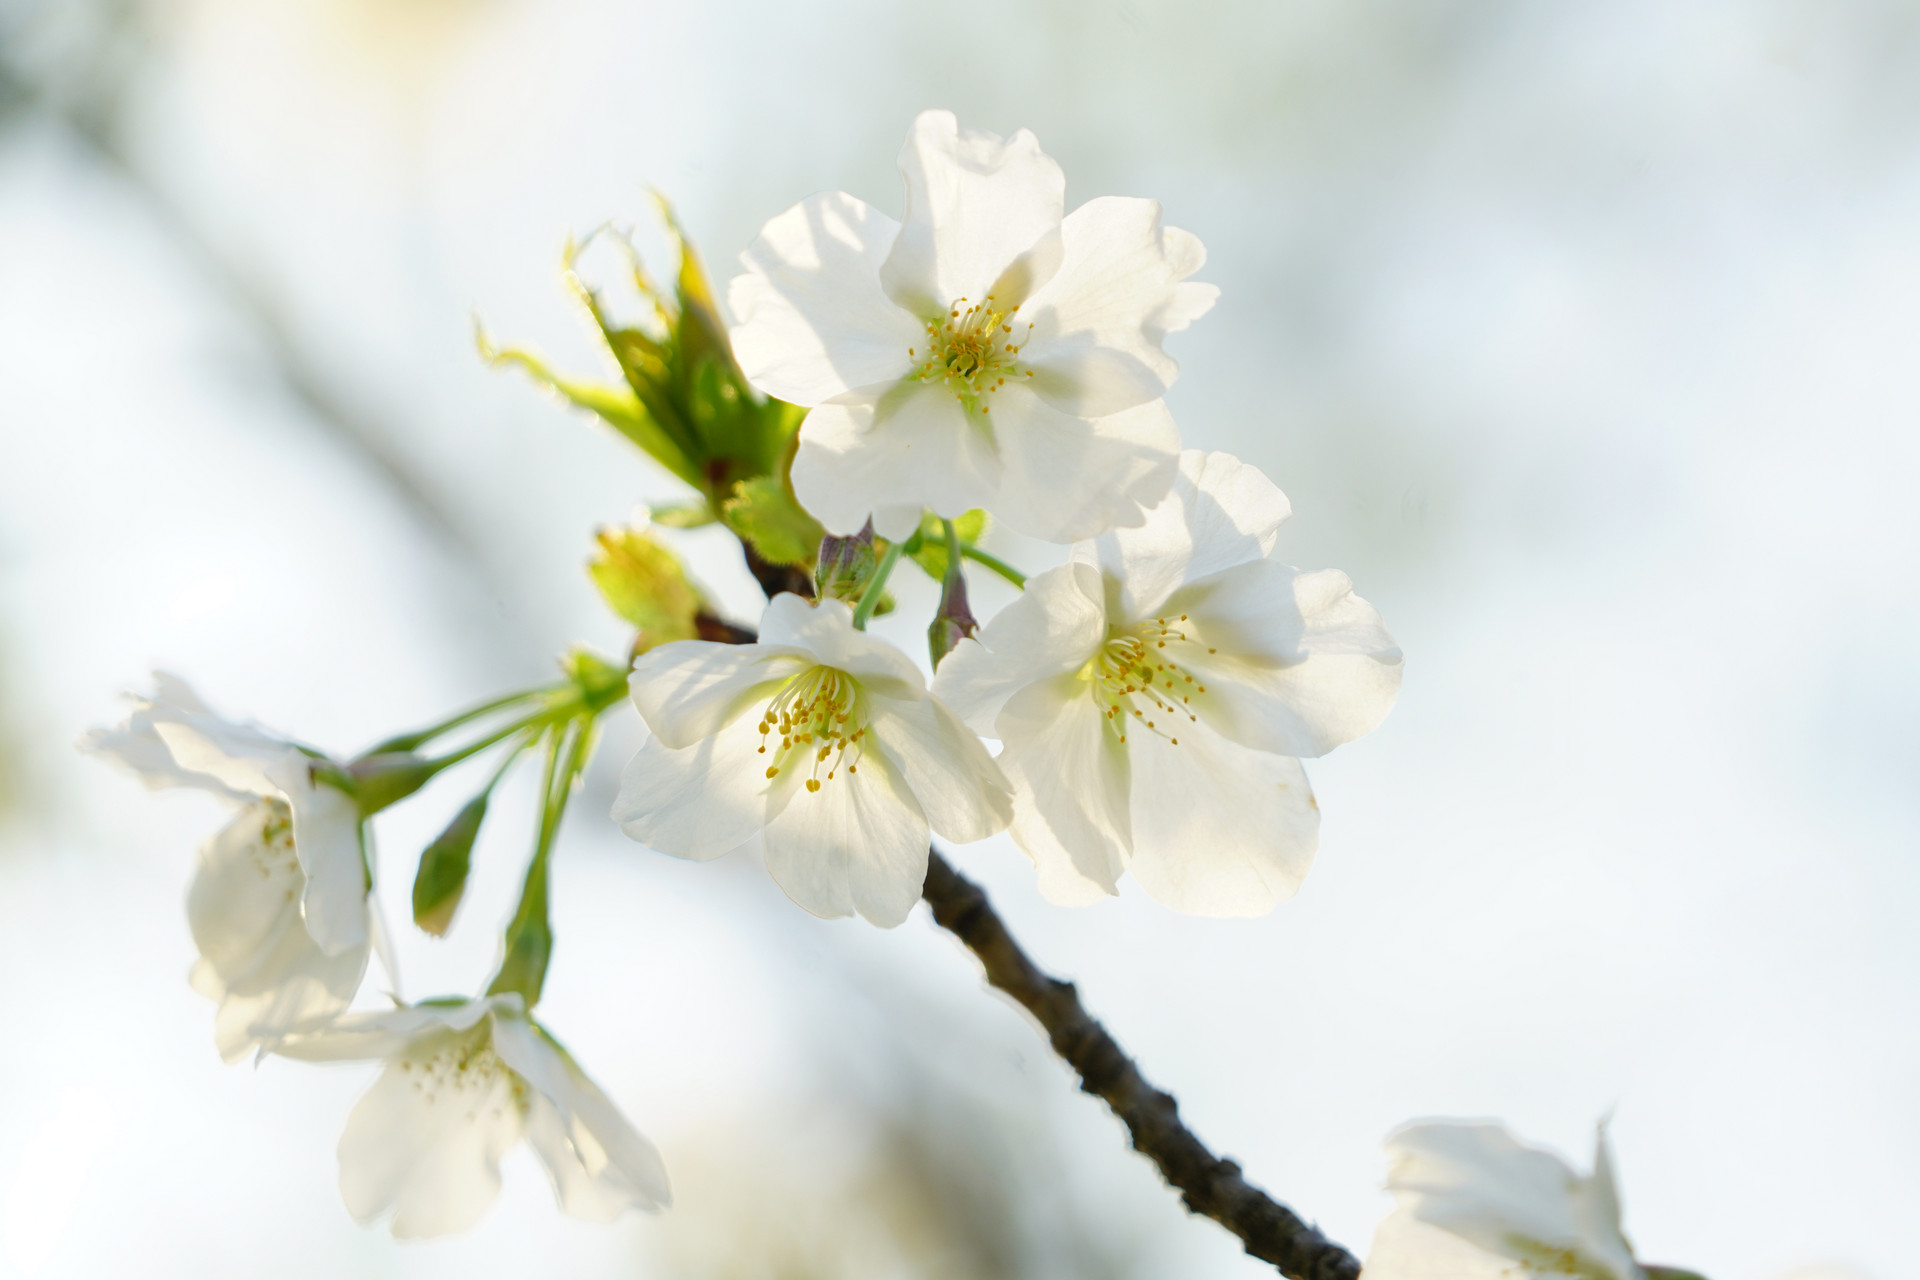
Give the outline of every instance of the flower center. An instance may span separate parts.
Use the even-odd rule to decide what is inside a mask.
[[[1207,693],[1206,686],[1179,663],[1180,646],[1196,644],[1183,625],[1190,619],[1184,614],[1111,628],[1109,637],[1082,673],[1091,683],[1092,696],[1104,709],[1108,727],[1124,744],[1130,728],[1141,727],[1177,746],[1180,720],[1198,723],[1193,700]]]
[[[526,1081],[508,1067],[493,1048],[490,1035],[481,1035],[417,1045],[397,1065],[426,1104],[461,1109],[467,1122],[476,1122],[484,1109],[496,1120],[504,1117],[507,1104],[524,1114],[528,1105]],[[507,1097],[494,1096],[503,1089]]]
[[[971,304],[964,297],[955,301],[944,318],[927,321],[928,347],[908,349],[918,366],[910,376],[922,382],[943,382],[970,412],[988,413],[985,397],[1004,386],[1008,378],[1033,377],[1033,370],[1021,370],[1017,358],[1021,346],[1014,341],[1013,315],[1019,308],[1017,304],[1001,312],[990,294],[983,302]],[[1033,327],[1030,323],[1020,337],[1023,341]]]
[[[776,732],[781,736],[765,775],[770,780],[800,757],[811,764],[805,790],[818,793],[822,785],[821,765],[827,766],[824,782],[833,780],[843,762],[849,774],[857,772],[857,763],[863,755],[868,720],[858,684],[845,673],[830,667],[816,666],[794,679],[770,702],[757,727],[762,739],[759,753],[769,753],[768,738]]]
[[[284,801],[273,798],[259,800],[253,807],[252,818],[259,823],[258,834],[247,847],[246,856],[261,878],[269,881],[279,879],[289,881],[284,894],[290,901],[304,882],[296,854],[290,809]]]

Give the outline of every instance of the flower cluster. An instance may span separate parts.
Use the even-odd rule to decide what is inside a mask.
[[[653,650],[633,668],[632,696],[652,736],[630,766],[614,814],[628,834],[664,853],[703,859],[758,840],[774,878],[807,910],[897,924],[917,897],[929,829],[960,843],[1009,829],[1051,899],[1072,904],[1114,894],[1123,871],[1171,908],[1206,915],[1257,915],[1294,894],[1316,850],[1319,812],[1300,762],[1369,732],[1393,706],[1402,658],[1379,616],[1338,572],[1303,573],[1270,559],[1290,504],[1260,471],[1225,454],[1183,451],[1163,398],[1178,369],[1161,344],[1210,308],[1217,290],[1187,280],[1205,261],[1197,238],[1165,225],[1154,201],[1101,197],[1066,214],[1062,171],[1028,132],[1006,139],[960,128],[951,113],[930,110],[916,119],[899,159],[907,198],[899,223],[844,192],[812,197],[767,222],[730,287],[734,350],[746,378],[766,394],[806,406],[790,471],[794,494],[830,533],[905,542],[974,508],[1027,535],[1069,545],[1068,563],[1027,581],[1021,597],[979,628],[966,608],[957,539],[944,567],[943,616],[931,691],[903,653],[854,633],[864,620],[836,601],[776,597],[753,646],[687,641]],[[959,725],[1002,745],[990,761]]]
[[[384,1071],[350,1116],[339,1149],[342,1197],[361,1220],[388,1215],[398,1236],[455,1232],[473,1223],[498,1191],[501,1154],[524,1138],[546,1166],[563,1209],[592,1219],[667,1203],[661,1158],[534,1018],[554,941],[548,917],[548,858],[602,713],[628,695],[648,734],[622,779],[612,815],[628,836],[662,853],[696,860],[752,849],[791,899],[814,914],[899,925],[923,894],[933,835],[962,844],[1008,832],[1053,901],[1081,904],[1117,893],[1124,873],[1173,910],[1211,916],[1261,914],[1296,892],[1316,852],[1319,813],[1302,765],[1380,724],[1398,694],[1402,656],[1377,613],[1338,571],[1301,572],[1273,558],[1290,504],[1259,470],[1226,454],[1184,449],[1164,398],[1178,371],[1163,342],[1209,311],[1218,291],[1193,280],[1205,251],[1149,200],[1106,196],[1066,211],[1062,170],[1026,131],[1004,140],[931,110],[914,121],[900,157],[906,200],[898,222],[844,192],[812,197],[767,222],[726,293],[738,325],[729,332],[686,243],[671,300],[634,271],[656,308],[653,328],[623,328],[568,270],[625,383],[604,388],[563,380],[528,352],[488,350],[608,421],[694,491],[633,528],[600,531],[592,579],[638,633],[626,664],[573,654],[563,684],[510,696],[344,761],[220,717],[168,676],[121,727],[88,740],[151,782],[212,790],[239,809],[205,849],[189,896],[198,989],[219,1003],[215,1039],[223,1056],[381,1060]],[[413,920],[436,937],[454,922],[490,792],[526,750],[546,756],[538,832],[497,974],[482,994],[355,1010],[370,952],[382,948],[368,820],[460,760],[500,744],[500,767],[419,859]],[[736,533],[769,599],[755,632],[724,621],[652,529],[715,522]],[[942,584],[928,633],[933,672],[866,630],[903,559]],[[1029,578],[979,545],[988,520],[1059,547],[1064,563]],[[1020,597],[981,625],[968,602],[970,563],[1022,587]],[[428,743],[493,721],[477,741],[430,758]]]
[[[376,1012],[349,1012],[383,929],[371,896],[373,864],[366,818],[454,759],[412,763],[403,752],[375,752],[345,763],[251,725],[222,719],[179,678],[157,673],[155,694],[137,697],[124,725],[87,734],[81,745],[126,765],[151,787],[185,786],[211,792],[235,805],[238,811],[204,847],[188,895],[188,918],[199,957],[190,972],[193,988],[217,1002],[215,1045],[230,1063],[252,1053],[310,1060],[373,1059],[387,1063],[381,1078],[353,1111],[339,1148],[340,1188],[350,1211],[363,1222],[390,1212],[397,1236],[441,1235],[470,1226],[496,1196],[503,1153],[524,1136],[547,1167],[563,1210],[602,1221],[629,1207],[656,1209],[670,1200],[665,1171],[655,1151],[530,1014],[522,990],[501,990],[477,1000],[437,1000]],[[534,727],[549,708],[515,723],[514,732]]]

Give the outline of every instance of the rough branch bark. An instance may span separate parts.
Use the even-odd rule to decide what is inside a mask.
[[[1242,1240],[1247,1253],[1272,1264],[1293,1280],[1356,1280],[1362,1268],[1358,1259],[1246,1180],[1235,1162],[1215,1156],[1180,1120],[1176,1100],[1147,1081],[1127,1054],[1084,1008],[1072,983],[1057,981],[1034,964],[1007,930],[980,888],[960,874],[936,850],[931,852],[923,894],[937,923],[960,939],[983,963],[988,981],[1029,1010],[1045,1028],[1052,1048],[1077,1071],[1082,1091],[1101,1097],[1128,1128],[1134,1147],[1154,1162],[1191,1211],[1212,1218]]]

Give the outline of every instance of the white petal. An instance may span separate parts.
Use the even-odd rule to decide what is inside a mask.
[[[1186,450],[1180,456],[1179,473],[1165,499],[1152,509],[1142,527],[1117,529],[1095,543],[1099,564],[1123,584],[1122,609],[1131,618],[1152,617],[1178,586],[1234,565],[1265,557],[1276,543],[1280,525],[1291,515],[1289,502],[1262,472],[1228,454]]]
[[[1364,1280],[1523,1280],[1511,1259],[1486,1252],[1457,1236],[1423,1222],[1410,1213],[1398,1210],[1385,1217],[1375,1230],[1362,1273]]]
[[[665,1168],[657,1150],[562,1050],[524,1019],[495,1017],[494,1044],[502,1059],[528,1082],[533,1093],[527,1119],[529,1141],[548,1170],[561,1208],[571,1215],[595,1221],[610,1221],[628,1208],[654,1210],[670,1204],[671,1195]]]
[[[1035,385],[1064,412],[1090,417],[1106,416],[1161,397],[1177,376],[1178,363],[1161,348],[1166,333],[1183,329],[1212,306],[1218,292],[1214,286],[1180,283],[1204,265],[1205,252],[1196,237],[1174,228],[1163,228],[1159,203],[1140,198],[1102,197],[1085,203],[1065,218],[1062,228],[1064,254],[1061,268],[1021,311],[1034,328],[1021,342],[1022,362],[1036,369]]]
[[[627,765],[611,815],[628,837],[670,856],[699,860],[721,856],[749,841],[766,823],[768,812],[766,767],[773,756],[758,752],[764,741],[753,716],[747,714],[691,746],[676,750],[650,737]]]
[[[1317,844],[1318,810],[1299,760],[1245,749],[1217,735],[1204,724],[1184,724],[1164,739],[1138,721],[1128,736],[1132,771],[1130,811],[1133,841],[1129,870],[1154,900],[1183,913],[1216,917],[1261,915],[1296,892],[1310,867]]]
[[[929,110],[916,117],[898,161],[906,184],[905,214],[899,236],[879,273],[884,290],[901,306],[929,319],[962,297],[978,302],[994,291],[998,303],[1017,304],[1058,269],[1061,251],[1059,238],[1064,206],[1064,176],[1058,164],[1042,152],[1034,135],[1024,130],[1007,139],[979,130],[960,131],[951,111]]]
[[[926,684],[919,667],[895,646],[852,626],[853,608],[842,601],[830,599],[810,602],[788,592],[773,597],[762,616],[760,632],[763,641],[807,651],[821,665],[831,667],[855,677],[861,684],[887,697],[914,700],[924,696]]]
[[[997,736],[995,721],[1006,701],[1024,686],[1079,671],[1095,655],[1106,638],[1107,620],[1100,577],[1089,565],[1065,565],[1030,578],[1022,594],[994,615],[974,639],[964,640],[939,664],[932,690],[980,735]]]
[[[361,817],[353,799],[326,784],[304,783],[304,777],[288,780],[286,793],[292,814],[295,851],[306,877],[302,906],[305,929],[330,956],[367,946],[370,936],[369,925],[367,868],[362,846]]]
[[[439,1236],[464,1230],[479,1219],[499,1192],[499,1160],[523,1133],[523,1115],[514,1094],[514,1076],[485,1047],[484,1031],[430,1035],[409,1045],[401,1062],[390,1063],[350,1115],[338,1149],[341,1193],[350,1213],[363,1224],[391,1209],[393,1234],[401,1238]]]
[[[304,879],[284,833],[285,813],[262,803],[240,814],[203,848],[188,898],[189,923],[201,957],[191,977],[194,989],[220,1003],[215,1022],[216,1046],[229,1063],[297,1029],[334,1018],[350,1004],[366,968],[368,952],[364,945],[330,957],[316,945],[300,920],[300,894]],[[262,837],[269,821],[281,825],[270,840]]]
[[[924,343],[923,323],[884,294],[878,274],[899,230],[898,224],[844,192],[814,195],[770,220],[740,259],[748,271],[731,281],[727,299],[737,323],[731,334],[734,353],[748,379],[764,393],[809,407],[858,387],[897,380],[911,370],[910,348]]]
[[[105,756],[131,771],[150,789],[185,786],[209,791],[232,800],[245,801],[252,793],[234,789],[205,774],[182,769],[176,762],[172,752],[155,731],[143,713],[136,712],[125,725],[112,729],[94,728],[83,735],[78,744],[80,750]]]
[[[671,748],[686,748],[711,735],[722,725],[734,721],[755,704],[767,701],[790,679],[808,664],[807,655],[791,648],[770,644],[731,645],[690,640],[670,643],[650,651],[637,660],[629,680],[631,698],[651,733]]]
[[[1070,542],[1095,536],[1118,526],[1141,525],[1150,509],[1164,498],[1176,475],[1180,435],[1163,401],[1156,399],[1101,418],[1076,417],[1060,410],[1025,382],[1010,382],[988,398],[1001,467],[1000,490],[982,504],[1012,529],[1047,541]]]
[[[833,918],[857,912],[873,923],[887,928],[902,923],[921,894],[928,858],[929,826],[916,800],[883,753],[870,751],[858,760],[857,770],[842,768],[815,793],[796,786],[786,807],[771,821],[765,833],[766,865],[773,878],[796,903],[818,916]]]
[[[1010,786],[978,737],[936,698],[929,696],[914,701],[876,700],[868,731],[912,792],[933,831],[957,844],[977,841],[1005,829],[1011,817]]]
[[[197,870],[188,892],[188,920],[198,952],[224,983],[254,972],[289,927],[302,931],[299,900],[305,881],[292,847],[290,818],[282,805],[258,801],[235,816],[200,851]]]
[[[1014,819],[1009,831],[1016,844],[1035,862],[1043,895],[1054,901],[1075,905],[1115,891],[1132,839],[1128,799],[1130,767],[1127,751],[1112,731],[1084,681],[1067,674],[1029,685],[1010,698],[995,723],[1005,747],[998,761],[1015,789]]]
[[[1611,1280],[1639,1280],[1641,1273],[1619,1231],[1610,1167],[1603,1176],[1608,1184],[1596,1193],[1593,1181],[1579,1176],[1556,1155],[1522,1144],[1498,1124],[1434,1122],[1406,1126],[1388,1139],[1389,1187],[1413,1216],[1504,1257],[1534,1262],[1571,1252],[1582,1268],[1578,1274]]]
[[[1188,616],[1179,627],[1194,643],[1175,645],[1167,651],[1208,693],[1193,700],[1196,713],[1213,729],[1243,746],[1299,757],[1315,757],[1372,731],[1392,708],[1401,684],[1402,656],[1375,608],[1352,593],[1351,580],[1337,570],[1303,573],[1274,561],[1259,560],[1225,569],[1173,594],[1164,612]]]
[[[413,1041],[447,1032],[465,1032],[487,1019],[494,1006],[506,1001],[506,997],[492,997],[450,1005],[417,1005],[347,1014],[330,1024],[290,1036],[272,1048],[279,1056],[306,1061],[345,1061],[402,1057]]]
[[[797,499],[831,532],[845,537],[858,532],[870,516],[901,507],[929,507],[950,518],[987,504],[1000,484],[1001,464],[989,431],[974,422],[955,396],[941,385],[906,382],[818,406],[802,422],[791,477]]]
[[[212,777],[227,788],[253,795],[281,795],[280,776],[300,761],[307,759],[298,749],[249,726],[233,724],[212,716],[196,716],[185,719],[155,719],[152,725],[181,768]]]

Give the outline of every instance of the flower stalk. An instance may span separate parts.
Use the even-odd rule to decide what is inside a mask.
[[[857,630],[864,630],[880,603],[887,580],[902,555],[904,545],[900,542],[890,542],[854,610],[852,626]]]

